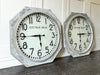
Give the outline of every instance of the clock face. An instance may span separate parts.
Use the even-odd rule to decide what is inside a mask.
[[[68,30],[67,34],[68,32],[68,38],[71,48],[74,48],[72,49],[78,52],[84,52],[91,46],[93,38],[93,31],[91,25],[89,25],[87,21],[84,17],[79,16],[77,17],[76,17],[73,19],[72,20],[70,24],[69,25]]]
[[[41,61],[46,59],[50,57],[56,50],[59,43],[59,30],[56,22],[49,16],[45,14],[41,13],[34,13],[32,14],[31,14],[22,19],[22,20],[19,24],[18,28],[17,29],[16,38],[17,36],[17,42],[18,46],[23,54],[30,58],[31,58],[35,61]]]

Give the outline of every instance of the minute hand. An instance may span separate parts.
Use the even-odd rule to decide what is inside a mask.
[[[46,36],[44,34],[42,35],[38,34],[40,35],[31,35],[27,37],[35,37]]]
[[[86,35],[86,33],[79,33],[76,35]]]
[[[86,33],[81,33],[81,35],[86,35]]]
[[[39,37],[41,35],[29,35],[31,36],[27,36],[30,37]]]

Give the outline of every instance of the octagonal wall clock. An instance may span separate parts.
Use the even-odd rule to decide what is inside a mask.
[[[61,25],[57,18],[56,17],[52,12],[51,10],[35,8],[27,7],[25,8],[16,16],[10,21],[10,38],[11,54],[27,67],[43,64],[53,62],[53,61],[62,47],[61,32]]]
[[[94,40],[94,32],[93,25],[88,16],[86,15],[88,14],[82,13],[71,13],[69,17],[68,17],[64,23],[64,29],[63,27],[64,31],[63,29],[64,44],[65,49],[69,52],[71,56],[76,57],[88,55],[90,54],[91,50],[93,50]]]

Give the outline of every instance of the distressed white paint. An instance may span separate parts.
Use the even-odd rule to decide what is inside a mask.
[[[10,46],[9,42],[10,44],[9,37],[9,20],[13,18],[20,10],[26,6],[28,6],[40,8],[51,9],[60,21],[63,25],[63,23],[66,18],[70,13],[71,12],[82,12],[82,13],[86,12],[89,16],[93,22],[95,27],[94,26],[95,30],[95,34],[96,34],[95,36],[96,42],[94,50],[100,50],[100,45],[99,47],[100,41],[100,28],[99,30],[100,26],[100,20],[99,22],[100,18],[99,14],[100,12],[100,0],[0,0],[0,34],[2,34],[2,36],[0,38],[0,68],[3,68],[12,66],[21,65],[21,63],[20,63],[14,58],[10,55]],[[68,52],[63,49],[62,50],[59,54],[58,56],[60,57],[64,56],[68,56],[69,55]]]

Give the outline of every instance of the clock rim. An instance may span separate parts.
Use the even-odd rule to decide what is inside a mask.
[[[88,14],[82,13],[78,13],[72,12],[66,20],[65,19],[64,26],[64,46],[73,57],[76,57],[83,56],[90,53],[93,48],[94,44],[94,34],[93,23],[92,23],[87,15]],[[84,51],[80,52],[77,51],[73,49],[69,42],[68,35],[68,31],[69,25],[74,18],[78,18],[76,17],[81,17],[85,18],[87,22],[89,25],[90,27],[91,25],[91,29],[93,30],[91,30],[93,33],[92,38],[90,39],[92,39],[89,45]]]
[[[21,15],[20,16],[18,19],[18,20],[15,25],[15,33],[14,31],[15,35],[14,34],[15,41],[14,39],[15,43],[15,46],[17,50],[16,50],[18,53],[19,54],[22,56],[24,56],[29,59],[35,62],[41,62],[45,61],[50,58],[55,54],[56,51],[57,53],[58,47],[59,49],[61,35],[60,30],[61,32],[60,27],[61,24],[56,20],[58,19],[52,16],[54,15],[49,12],[45,10],[41,9],[42,10],[38,9],[34,9],[36,10],[30,10],[26,11]],[[58,32],[57,30],[58,35],[57,39],[58,37],[58,43],[56,48],[55,46],[56,50],[51,50],[54,51],[50,53],[52,54],[48,55],[50,56],[46,55],[48,56],[41,59],[36,59],[30,58],[23,54],[21,50],[19,48],[17,44],[17,42],[16,38],[17,40],[16,35],[17,29],[20,23],[26,16],[31,14],[35,14],[36,13],[40,13],[50,17],[56,24],[56,26],[58,29],[57,28]],[[26,9],[27,9],[27,8],[26,7]],[[49,9],[49,11],[50,11],[50,10]]]

